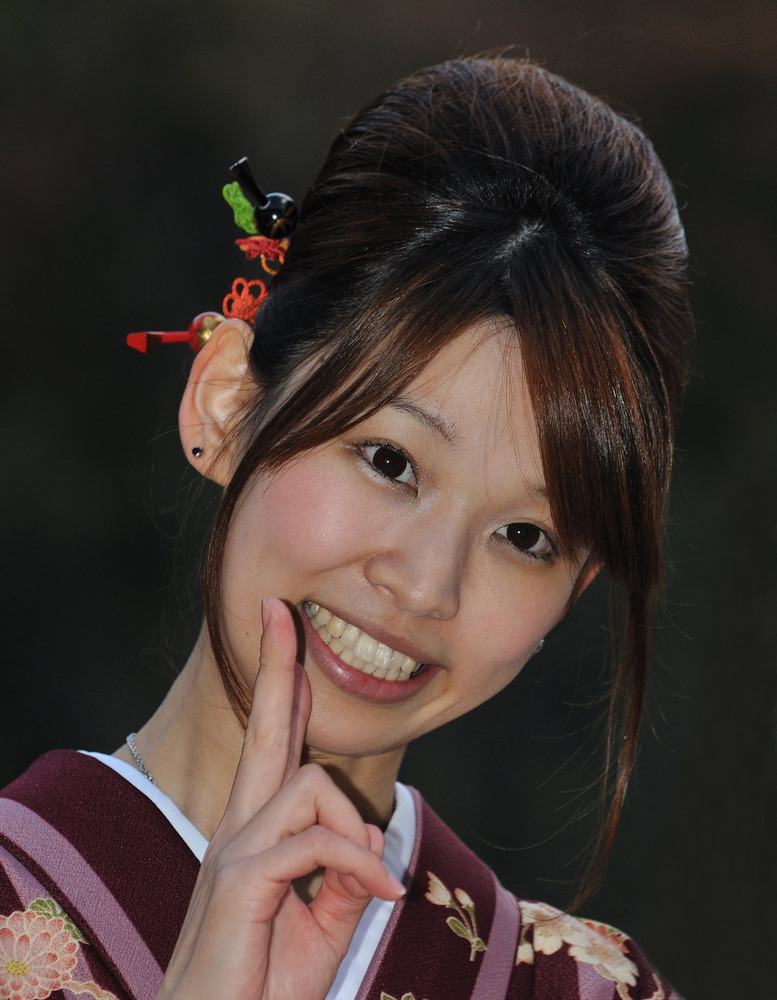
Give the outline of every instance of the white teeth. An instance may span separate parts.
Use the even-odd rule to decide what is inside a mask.
[[[377,641],[372,638],[368,635],[362,632],[359,637],[354,648],[355,653],[361,658],[368,661],[372,661],[377,648]]]
[[[418,663],[410,657],[379,642],[353,625],[342,620],[323,607],[312,602],[305,602],[304,607],[314,627],[322,639],[337,656],[350,666],[381,679],[399,682],[407,681],[417,669]]]
[[[341,634],[340,639],[344,646],[350,649],[354,649],[361,633],[357,627],[353,625],[347,625]]]
[[[378,643],[377,648],[373,657],[374,662],[380,667],[388,667],[390,663],[393,651],[389,647],[382,643]]]
[[[319,608],[315,615],[314,620],[316,624],[321,625],[326,625],[332,616],[325,608],[319,607]]]
[[[341,619],[333,615],[326,624],[328,633],[332,636],[338,638],[341,636],[346,627],[347,623]]]

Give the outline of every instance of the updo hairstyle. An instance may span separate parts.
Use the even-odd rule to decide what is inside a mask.
[[[475,58],[447,62],[411,76],[374,100],[340,132],[303,203],[285,263],[257,317],[249,364],[258,390],[239,424],[240,462],[223,496],[208,555],[205,586],[208,629],[228,697],[243,721],[251,699],[232,664],[222,625],[221,566],[230,522],[240,497],[259,471],[276,470],[293,457],[339,436],[398,396],[436,354],[466,328],[491,317],[506,321],[519,346],[533,406],[552,518],[565,557],[587,552],[610,575],[625,621],[613,659],[604,796],[611,802],[598,845],[605,856],[614,836],[634,758],[646,679],[651,597],[663,582],[661,540],[672,457],[673,426],[685,379],[685,344],[691,325],[686,279],[686,245],[671,185],[647,137],[607,105],[534,64],[509,58]]]

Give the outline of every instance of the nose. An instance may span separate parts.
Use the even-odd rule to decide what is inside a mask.
[[[365,566],[365,574],[370,584],[390,591],[402,611],[416,617],[432,617],[445,620],[455,617],[459,608],[467,545],[462,532],[452,523],[431,522],[423,519],[411,526],[402,525],[394,529],[390,537],[385,537],[378,550],[369,557]]]

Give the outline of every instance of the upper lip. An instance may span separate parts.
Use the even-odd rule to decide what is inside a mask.
[[[373,619],[365,619],[353,612],[343,613],[336,605],[329,603],[324,599],[308,598],[302,603],[312,603],[320,605],[332,614],[355,626],[379,642],[410,657],[419,664],[442,666],[428,651],[421,648],[406,636],[391,632]]]

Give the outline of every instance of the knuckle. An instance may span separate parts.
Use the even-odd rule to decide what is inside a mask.
[[[309,848],[313,851],[316,856],[320,855],[326,848],[330,840],[330,836],[329,832],[319,825],[307,829],[303,835],[308,842]]]
[[[229,857],[222,854],[215,861],[209,874],[209,880],[214,893],[223,894],[225,898],[230,898],[240,891],[246,882],[245,859]]]
[[[323,785],[331,785],[331,779],[326,771],[320,764],[314,763],[306,763],[300,767],[297,773],[299,781],[307,788],[315,789],[319,788]]]

